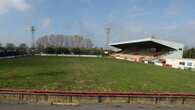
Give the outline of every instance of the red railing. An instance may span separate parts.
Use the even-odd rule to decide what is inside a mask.
[[[140,97],[186,97],[195,98],[195,94],[176,93],[152,93],[136,92],[78,92],[70,91],[48,90],[33,90],[17,89],[0,89],[0,94],[16,94],[33,95],[43,95],[60,96],[72,96],[89,97],[127,97],[131,96]]]

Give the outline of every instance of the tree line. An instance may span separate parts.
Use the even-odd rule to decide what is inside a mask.
[[[45,49],[45,48],[53,46],[54,47],[60,47],[75,48],[93,48],[94,45],[90,39],[86,38],[82,37],[84,36],[74,35],[64,35],[56,34],[58,35],[51,34],[53,35],[47,35],[42,37],[38,39],[36,45],[37,43],[37,48],[40,49]]]
[[[21,55],[25,55],[28,54],[28,47],[25,43],[19,44],[21,45],[16,46],[12,43],[6,43],[6,44],[4,47],[1,43],[0,46],[0,57],[13,56]]]
[[[50,46],[52,47],[48,47],[46,48],[41,52],[48,54],[67,54],[82,55],[102,55],[103,53],[103,49],[97,48],[74,48],[60,47]]]
[[[50,35],[47,35],[42,37],[38,39],[36,43],[38,51],[43,52],[41,53],[54,54],[80,54],[91,55],[95,55],[102,54],[103,53],[103,49],[99,48],[95,48],[93,42],[89,39],[82,36],[76,35],[63,35],[59,34],[55,35],[54,34]]]
[[[104,50],[101,48],[95,48],[93,42],[89,39],[82,36],[76,35],[67,35],[57,34],[54,34],[50,35],[46,35],[37,39],[35,48],[30,48],[24,43],[20,44],[17,46],[12,43],[6,43],[4,47],[0,42],[0,57],[10,56],[23,55],[34,53],[38,53],[55,54],[72,54],[97,55],[104,54]],[[195,58],[195,48],[188,48],[190,49],[185,49],[184,52],[183,57],[186,58]]]
[[[195,58],[195,48],[193,47],[194,48],[186,49],[184,51],[183,57],[186,58]]]
[[[30,54],[40,53],[53,54],[79,54],[92,55],[96,55],[103,54],[103,49],[99,48],[95,48],[93,42],[89,39],[82,36],[76,35],[64,35],[56,34],[58,35],[51,34],[53,35],[46,35],[37,39],[36,44],[37,45],[33,48],[29,48],[25,43],[23,43],[17,46],[12,43],[7,43],[4,47],[1,43],[0,46],[0,57],[11,56],[21,55]]]

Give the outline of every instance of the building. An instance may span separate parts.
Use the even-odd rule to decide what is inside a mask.
[[[179,59],[183,57],[183,53],[184,45],[180,43],[172,42],[158,39],[154,38],[147,38],[143,39],[135,40],[125,42],[113,43],[109,44],[112,46],[117,48],[121,50],[120,53],[126,54],[129,55],[138,55],[151,57],[156,58],[166,59],[169,58]]]
[[[185,69],[191,69],[195,70],[195,59],[189,59],[184,58],[180,59],[166,59],[166,64],[170,65],[174,68]]]
[[[154,38],[147,38],[143,39],[135,40],[125,42],[111,43],[110,46],[120,49],[121,50],[111,55],[117,59],[121,59],[137,62],[151,63],[154,64],[161,66],[164,66],[176,68],[187,69],[191,68],[195,68],[195,60],[191,59],[183,59],[183,54],[184,46],[183,44],[169,41],[162,40]]]

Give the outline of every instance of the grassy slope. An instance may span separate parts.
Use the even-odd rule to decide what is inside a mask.
[[[71,90],[94,91],[135,91],[158,92],[156,91],[165,92],[195,92],[195,73],[193,72],[173,69],[165,69],[161,67],[150,65],[141,64],[118,60],[105,58],[75,58],[53,57],[28,57],[24,58],[21,58],[5,60],[0,60],[0,88],[19,88],[42,89],[50,89]]]

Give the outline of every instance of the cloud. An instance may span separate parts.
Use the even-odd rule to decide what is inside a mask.
[[[195,20],[193,20],[188,23],[188,24],[191,29],[195,31]]]
[[[82,3],[91,4],[92,1],[90,0],[78,0]]]
[[[145,26],[145,24],[140,23],[128,22],[124,22],[122,23],[111,23],[106,25],[106,27],[110,27],[111,29],[111,37],[112,35],[111,41],[113,42],[124,41],[136,39],[144,37],[148,37],[149,36],[148,31],[148,30]]]
[[[129,13],[130,15],[135,17],[142,16],[146,14],[145,9],[137,6],[133,6],[129,11]]]
[[[181,25],[182,24],[177,23],[179,24],[175,23],[168,23],[170,24],[166,24],[159,27],[160,30],[165,31],[173,31],[178,29]]]
[[[0,0],[0,14],[4,14],[10,11],[11,10],[15,10],[23,12],[28,11],[30,9],[30,5],[25,1],[27,0]]]
[[[82,3],[84,4],[91,5],[92,3],[92,1],[90,0],[79,0],[81,4]]]
[[[83,8],[92,8],[93,6],[93,0],[76,0],[83,6],[85,7]]]
[[[23,29],[25,31],[30,31],[30,29],[31,25],[25,25]]]
[[[183,1],[179,0],[175,0],[177,1],[174,1],[169,5],[168,6],[165,10],[165,15],[172,16],[176,16],[182,14],[184,10],[184,5]]]
[[[160,29],[164,31],[168,31],[171,32],[176,31],[181,32],[181,30],[185,32],[195,31],[195,20],[189,20],[191,21],[176,23],[171,23],[161,27]]]
[[[50,18],[46,18],[41,21],[41,26],[42,28],[46,28],[50,27],[51,23],[51,19]]]
[[[165,11],[165,15],[172,16],[176,16],[180,14],[180,9],[176,8],[168,8],[166,12]]]

